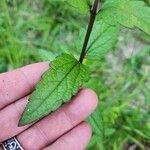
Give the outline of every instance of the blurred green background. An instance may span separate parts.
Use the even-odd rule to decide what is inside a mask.
[[[86,61],[91,69],[91,78],[89,82],[84,85],[93,89],[97,92],[100,100],[100,104],[96,112],[92,114],[92,116],[87,119],[93,126],[93,136],[91,141],[87,148],[89,150],[128,150],[132,148],[132,150],[150,150],[150,36],[137,29],[133,30],[122,28],[117,42],[107,55],[106,53],[100,61],[94,62]],[[78,38],[79,29],[82,27],[86,28],[88,18],[83,16],[65,2],[61,0],[0,0],[0,73],[7,71],[32,63],[42,61],[50,61],[63,52],[71,53],[78,57],[77,51],[75,44]],[[150,1],[145,0],[148,6]]]

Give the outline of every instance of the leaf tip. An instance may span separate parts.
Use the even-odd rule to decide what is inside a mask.
[[[18,125],[18,127],[21,127],[31,123],[31,120],[27,119],[29,118],[27,117],[23,114],[20,119]]]
[[[19,121],[18,126],[19,127],[25,126],[27,124],[23,121],[22,117]]]

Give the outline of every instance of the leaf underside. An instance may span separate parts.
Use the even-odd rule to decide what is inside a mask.
[[[87,80],[88,78],[88,70],[84,65],[79,63],[72,55],[67,54],[63,54],[59,56],[52,62],[51,67],[47,72],[43,74],[42,78],[43,78],[37,85],[35,90],[32,94],[19,122],[19,126],[21,126],[34,122],[47,115],[51,112],[56,110],[58,108],[64,103],[68,102],[72,96],[76,94],[78,91],[83,82]]]
[[[102,8],[98,15],[98,19],[101,20],[102,20],[109,24],[114,25],[118,24],[119,23],[124,26],[127,27],[132,28],[135,26],[147,33],[150,34],[150,7],[146,6],[144,2],[143,1],[135,0],[107,0],[102,6]]]

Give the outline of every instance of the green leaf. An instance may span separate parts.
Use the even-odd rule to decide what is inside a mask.
[[[119,25],[115,26],[112,26],[105,23],[101,21],[95,22],[95,25],[94,25],[88,45],[86,57],[87,59],[98,60],[102,58],[108,51],[110,49],[115,45],[120,29]],[[77,49],[81,50],[78,48],[82,47],[82,42],[83,42],[86,31],[85,29],[81,29],[80,32],[79,39],[76,44]]]
[[[93,135],[86,149],[87,150],[103,150],[102,147],[103,143],[102,145],[102,141],[100,137],[96,135]]]
[[[104,126],[103,117],[102,117],[100,105],[99,105],[94,113],[92,113],[92,115],[88,117],[87,121],[90,123],[93,129],[93,134],[98,136],[98,137],[102,139],[104,135]]]
[[[87,0],[67,0],[67,2],[77,9],[80,11],[78,12],[81,12],[83,14],[87,14],[89,11],[90,10],[89,7]]]
[[[82,83],[88,79],[88,69],[82,64],[77,61],[72,55],[67,54],[63,54],[59,56],[52,62],[51,67],[46,73],[42,76],[43,78],[38,84],[35,91],[33,92],[25,109],[19,123],[20,126],[28,124],[33,122],[48,114],[53,111],[54,111],[59,108],[62,104],[68,102],[71,98],[71,97],[77,93]]]
[[[149,34],[150,34],[150,8],[147,6],[146,6],[144,2],[137,0],[107,0],[102,6],[102,8],[98,15],[98,19],[102,20],[109,24],[114,25],[118,24],[119,23],[124,26],[131,28],[132,28],[135,26],[139,28],[145,32]]]

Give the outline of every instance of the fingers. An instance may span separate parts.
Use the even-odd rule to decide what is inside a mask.
[[[74,127],[81,122],[93,112],[97,105],[97,98],[96,94],[92,91],[87,89],[83,90],[81,90],[77,96],[69,103],[60,108],[59,110],[53,113],[34,125],[30,128],[26,130],[17,136],[18,140],[20,141],[22,146],[26,149],[30,149],[35,150],[40,149],[53,142],[59,137]]]
[[[61,137],[55,142],[51,145],[43,149],[44,150],[84,150],[90,139],[92,131],[91,132],[91,128],[88,124],[84,123],[82,123],[76,127],[69,132],[67,133]]]
[[[42,62],[44,63],[38,63],[26,66],[22,68],[18,69],[17,70],[6,73],[0,74],[0,109],[13,102],[18,99],[23,97],[30,93],[34,88],[35,84],[40,80],[42,74],[49,68],[49,64],[46,62]]]
[[[23,127],[18,127],[18,122],[22,112],[23,112],[24,109],[27,103],[28,99],[28,97],[24,97],[26,98],[23,98],[16,102],[6,107],[0,111],[0,142],[1,142],[7,139],[16,135],[24,130],[29,127],[28,125]]]

